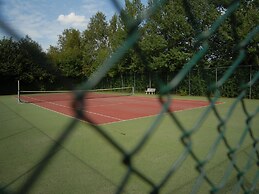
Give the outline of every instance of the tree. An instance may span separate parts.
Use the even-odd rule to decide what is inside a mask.
[[[83,75],[82,70],[83,65],[82,64],[82,49],[81,36],[80,31],[72,28],[70,29],[65,29],[62,34],[62,35],[59,36],[58,43],[58,47],[53,47],[52,45],[48,51],[48,55],[52,62],[63,75],[69,77],[76,79],[81,79]]]
[[[238,8],[219,28],[212,36],[209,40],[211,44],[210,45],[210,55],[206,55],[209,66],[213,67],[222,66],[229,66],[238,53],[236,49],[238,44],[247,36],[249,32],[253,30],[259,23],[259,16],[258,12],[259,6],[257,1],[252,0],[248,1],[241,2]],[[258,48],[257,44],[259,40],[259,36],[255,36],[250,42],[247,48],[247,56],[242,64],[250,65],[254,65],[259,63],[258,56]],[[215,15],[218,17],[226,12],[229,5],[229,1],[221,0],[216,1],[211,1],[211,6],[214,7],[217,13]]]
[[[209,31],[218,17],[226,12],[230,2],[225,0],[208,1],[200,0],[193,1],[181,0],[167,1],[154,12],[148,20],[140,21],[144,9],[149,8],[155,4],[158,5],[160,0],[149,0],[147,7],[142,4],[140,0],[125,0],[125,7],[119,14],[115,14],[108,23],[105,16],[101,11],[97,13],[91,18],[87,29],[81,34],[70,29],[65,31],[59,38],[59,43],[57,47],[50,47],[49,52],[50,59],[65,75],[77,77],[84,76],[89,76],[119,47],[124,43],[128,37],[137,31],[140,35],[139,40],[108,73],[107,77],[122,78],[125,74],[130,75],[137,73],[144,75],[148,73],[152,74],[156,74],[163,79],[171,74],[175,74],[181,70],[191,57],[201,49],[202,49],[204,40],[198,41],[202,32]],[[218,29],[205,40],[209,43],[209,51],[199,61],[193,68],[198,71],[207,67],[227,66],[231,64],[236,54],[235,48],[240,41],[244,39],[251,30],[255,28],[259,21],[258,6],[258,1],[252,0],[249,0],[240,2],[240,7],[220,25]],[[254,36],[246,48],[248,54],[243,64],[258,64],[259,61],[258,56],[258,36]],[[200,75],[194,79],[202,79]]]
[[[188,58],[192,55],[194,51],[193,46],[191,42],[194,37],[194,31],[191,26],[186,15],[182,1],[176,0],[178,1],[169,1],[155,13],[151,17],[147,22],[145,28],[145,32],[144,37],[142,43],[143,48],[147,56],[151,56],[148,58],[150,71],[157,71],[162,73],[166,73],[181,69],[186,62]],[[148,6],[151,7],[155,2],[151,0]]]
[[[36,42],[27,36],[23,39],[22,39],[18,42],[19,48],[19,54],[17,54],[17,59],[19,60],[18,64],[19,70],[19,79],[22,80],[29,82],[44,80],[48,75],[47,69],[48,65],[46,55],[42,50],[41,46]]]
[[[129,37],[133,30],[135,31],[137,30],[139,34],[143,34],[142,33],[143,26],[142,23],[139,23],[138,19],[140,15],[144,9],[144,5],[142,4],[140,0],[125,0],[125,8],[121,11],[120,16],[120,21],[123,34],[123,40],[127,40],[126,39],[128,35]],[[138,72],[143,72],[145,68],[145,63],[143,59],[140,55],[144,56],[142,55],[142,50],[139,44],[137,43],[136,43],[133,48],[128,51],[125,55],[122,61],[118,64],[118,68],[117,68],[120,74],[122,74],[125,72],[129,72],[133,73]]]
[[[43,89],[48,84],[52,77],[48,70],[48,63],[46,55],[42,50],[39,44],[27,36],[26,37],[19,40],[20,41],[15,41],[11,38],[7,39],[8,38],[3,38],[0,42],[0,76],[2,80],[5,79],[9,80],[4,84],[15,86],[15,84],[10,84],[15,82],[20,79],[24,84],[22,85],[29,89]],[[14,90],[11,88],[6,90],[8,92]]]
[[[3,76],[13,76],[17,78],[20,72],[18,66],[17,53],[19,53],[19,46],[17,42],[16,42],[11,38],[8,39],[4,37],[1,41],[0,39],[0,54],[1,52],[0,59],[0,75]]]
[[[108,39],[109,47],[113,53],[121,44],[122,44],[126,37],[126,34],[124,30],[123,29],[123,24],[122,24],[120,19],[118,15],[116,13],[112,18],[109,23],[108,30]]]
[[[0,41],[0,50],[1,54],[0,59],[0,75],[10,76],[15,77],[13,78],[31,82],[37,79],[44,79],[44,76],[46,76],[47,59],[45,54],[39,44],[27,36],[18,41],[14,41],[12,38],[8,39],[5,38]]]
[[[105,15],[101,12],[97,12],[90,20],[88,27],[83,33],[82,39],[83,43],[83,74],[87,76],[90,76],[104,61],[109,55],[110,54],[108,44],[109,46],[108,37],[108,23],[107,23]]]

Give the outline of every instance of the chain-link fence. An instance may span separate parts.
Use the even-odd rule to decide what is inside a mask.
[[[246,48],[249,43],[259,32],[259,27],[258,25],[248,33],[244,39],[239,41],[235,46],[237,55],[232,57],[232,63],[227,67],[200,71],[194,68],[210,49],[210,45],[209,38],[214,35],[219,28],[239,7],[244,2],[235,0],[230,3],[228,7],[220,17],[215,20],[215,21],[207,31],[200,32],[197,30],[198,35],[196,40],[196,44],[201,45],[195,54],[194,54],[177,74],[172,76],[167,76],[165,84],[156,86],[159,90],[159,97],[162,107],[159,114],[146,130],[141,139],[130,151],[125,150],[105,129],[105,125],[103,126],[96,125],[90,118],[86,116],[83,108],[85,105],[84,97],[88,92],[80,92],[75,94],[75,99],[73,104],[75,111],[75,117],[67,127],[63,131],[55,143],[49,150],[47,154],[24,183],[17,193],[27,193],[40,178],[45,169],[52,159],[57,153],[60,145],[65,142],[79,121],[80,119],[87,120],[92,129],[98,132],[101,138],[105,139],[107,143],[113,147],[115,152],[119,153],[123,159],[121,162],[125,165],[126,172],[122,177],[121,182],[117,189],[116,193],[122,193],[127,185],[131,176],[136,176],[147,185],[150,187],[150,193],[159,193],[168,180],[173,177],[187,157],[191,157],[195,162],[196,169],[199,174],[190,193],[197,193],[199,188],[204,181],[210,186],[210,193],[220,193],[222,189],[228,186],[228,179],[233,171],[236,173],[236,178],[233,183],[233,187],[232,193],[254,193],[258,192],[259,174],[259,158],[258,137],[254,136],[254,131],[259,129],[252,129],[251,124],[254,119],[258,119],[259,107],[256,107],[255,111],[251,112],[247,109],[244,98],[254,96],[258,97],[258,91],[253,92],[253,88],[258,84],[259,74],[258,68],[246,67],[249,70],[244,73],[244,69],[239,68],[246,56]],[[141,170],[136,167],[132,161],[152,136],[154,131],[158,126],[164,116],[167,112],[172,121],[177,127],[181,133],[181,142],[184,147],[183,151],[177,159],[173,161],[171,166],[158,183],[153,181],[152,178],[144,174]],[[131,24],[127,25],[129,34],[126,39],[116,51],[93,73],[89,79],[81,84],[79,88],[83,91],[89,90],[96,87],[106,75],[109,70],[116,65],[119,60],[137,43],[142,34],[138,30],[138,25],[147,20],[167,2],[166,0],[158,0],[153,2],[152,6],[147,10],[141,13],[135,18],[131,18]],[[196,91],[208,97],[209,105],[203,112],[191,128],[185,128],[181,120],[177,117],[176,113],[170,111],[169,107],[173,100],[170,94],[176,90],[186,95],[199,95]],[[213,142],[209,153],[203,158],[199,158],[191,142],[195,132],[197,132],[209,113],[214,114],[217,120],[217,130],[218,134],[216,138]],[[206,169],[207,165],[214,155],[218,148],[220,142],[223,142],[227,151],[224,157],[229,161],[229,165],[225,170],[223,177],[216,184]],[[235,145],[230,144],[228,139],[225,134],[228,130],[227,123],[236,108],[237,104],[241,104],[243,112],[246,118],[239,142]],[[225,90],[230,90],[232,86],[243,83],[240,86],[240,91],[233,91],[229,97],[236,96],[226,115],[221,115],[219,108],[215,104]],[[239,166],[237,162],[237,155],[246,137],[249,137],[251,146],[250,152],[247,158],[245,167]],[[190,1],[183,1],[184,9],[186,12],[186,16],[190,17],[193,28],[196,28],[195,19]],[[19,38],[15,31],[8,26],[2,18],[0,21],[0,27],[5,30],[9,34]],[[254,178],[247,183],[246,175],[252,165],[257,165]],[[231,77],[240,76],[241,72],[244,76],[241,82],[235,83]],[[110,2],[120,9],[119,3],[115,0]],[[126,84],[122,76],[120,85]],[[130,81],[134,82],[136,74]],[[8,191],[1,190],[2,194]],[[183,80],[184,86],[180,87]],[[197,79],[200,77],[204,77],[204,79]],[[154,83],[147,83],[151,85]]]
[[[184,96],[206,96],[208,87],[219,80],[229,66],[225,67],[216,67],[201,69],[191,69],[186,76],[182,81],[172,92],[174,94]],[[157,81],[157,77],[161,78],[166,85],[178,73],[170,72],[162,74],[155,72],[149,72],[147,73],[135,73],[121,74],[120,76],[112,77],[106,77],[99,83],[98,88],[109,88],[118,87],[133,86],[136,92],[142,93],[149,87],[159,88],[159,85]],[[257,72],[259,67],[250,65],[248,66],[239,66],[224,86],[219,88],[222,97],[228,97],[232,98],[238,96],[240,89],[240,85],[250,82],[252,80],[252,76]],[[246,98],[253,99],[258,99],[258,86],[257,82],[253,86],[249,86],[249,89]]]

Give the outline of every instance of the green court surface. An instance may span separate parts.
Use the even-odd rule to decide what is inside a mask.
[[[77,121],[75,126],[65,140],[60,144],[51,158],[47,161],[43,171],[36,173],[35,181],[29,188],[28,193],[89,193],[94,194],[115,193],[128,169],[123,163],[123,155],[119,152],[104,138],[85,122]],[[21,189],[32,173],[36,171],[43,158],[47,155],[71,122],[72,118],[44,109],[29,103],[18,103],[15,96],[0,96],[0,187],[3,192],[15,193]],[[166,113],[141,150],[131,158],[132,166],[140,171],[154,183],[159,184],[167,172],[171,169],[173,164],[177,166],[173,174],[168,180],[160,191],[162,193],[189,193],[197,191],[197,193],[210,193],[211,185],[201,177],[196,168],[198,164],[189,153],[185,155],[188,151],[181,141],[182,133],[174,121]],[[210,158],[203,169],[210,180],[216,185],[224,184],[221,193],[242,192],[237,180],[237,173],[227,155],[229,151],[221,138],[217,143],[219,136],[217,129],[219,122],[213,111],[210,111],[203,122],[199,125],[195,133],[191,137],[191,149],[201,161]],[[228,112],[235,99],[228,99],[224,98],[219,100],[224,103],[215,106],[223,118],[227,118],[225,125],[226,130],[224,135],[230,146],[238,147],[234,162],[245,174],[243,184],[249,187],[254,184],[255,177],[258,176],[257,156],[253,147],[253,141],[247,130],[246,116],[239,101],[228,119]],[[124,149],[130,152],[142,139],[157,116],[149,117],[102,125],[103,129]],[[184,127],[190,130],[197,124],[207,107],[202,108],[182,111],[174,113]],[[151,186],[133,172],[122,193],[147,193],[152,190]],[[258,113],[249,124],[254,134],[255,138],[259,139],[259,119]],[[258,108],[259,100],[245,100],[247,110],[252,114]],[[200,97],[180,97],[175,98],[192,99],[207,99]],[[255,185],[252,193],[259,193],[259,185]],[[175,162],[180,158],[180,163]],[[241,145],[237,146],[240,141]]]

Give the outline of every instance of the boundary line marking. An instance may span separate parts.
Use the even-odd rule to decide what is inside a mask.
[[[108,122],[107,123],[99,124],[97,125],[103,125],[117,123],[128,121],[130,121],[134,120],[147,118],[156,116],[159,114],[152,114],[154,115],[149,115],[141,117],[138,117],[130,119],[118,121]],[[197,109],[201,109],[209,106],[210,105],[205,105],[203,106],[197,107],[188,109],[184,109],[175,111],[172,111],[176,113],[178,112],[189,111]],[[222,102],[220,103],[214,105],[221,105],[226,103],[224,102]],[[169,112],[164,113],[166,114]]]
[[[119,123],[127,121],[129,121],[146,118],[153,117],[159,114],[155,114],[139,117],[138,117],[130,119],[121,119],[107,115],[102,114],[98,113],[96,113],[89,111],[83,110],[83,112],[86,112],[92,114],[98,115],[103,117],[110,118],[117,120],[118,121],[104,122],[106,123],[96,124],[94,125],[101,125],[99,126],[110,124]],[[76,119],[83,122],[88,123],[90,123],[84,120],[80,119],[79,119],[73,116],[47,108],[34,103],[30,103],[36,106],[59,114],[73,119]],[[48,101],[41,100],[31,97],[25,96],[28,98],[34,99],[35,100],[44,102],[58,106],[70,109],[72,109],[72,108],[67,106],[51,102],[46,102]],[[209,106],[210,104],[206,105],[205,105],[193,108],[179,110],[173,111],[171,112],[178,112],[187,111],[204,108]],[[227,102],[220,102],[216,104],[215,105],[215,106],[224,104]],[[194,101],[192,100],[186,100],[189,101]],[[117,104],[121,104],[123,103],[119,103]],[[168,112],[164,113],[167,114],[167,113]],[[93,124],[92,122],[91,124]]]
[[[96,115],[108,118],[120,121],[124,120],[123,119],[117,118],[112,116],[106,115],[99,113],[89,111],[85,110],[82,111],[87,113]],[[61,104],[50,102],[45,101],[43,100],[39,100],[35,98],[26,96],[26,97],[34,100],[41,101],[48,104],[52,104],[56,106],[63,107],[68,109],[72,109],[73,111],[72,107],[69,107]],[[51,108],[44,107],[40,105],[33,103],[31,103],[39,107],[44,108],[48,110],[54,111],[55,112],[63,114],[61,115],[66,115],[65,113],[59,112],[55,110],[49,109]],[[69,116],[73,118],[75,118],[75,117],[68,115]]]

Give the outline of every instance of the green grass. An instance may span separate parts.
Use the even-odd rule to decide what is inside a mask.
[[[78,122],[69,137],[59,147],[58,151],[48,163],[47,168],[39,175],[38,179],[31,189],[30,193],[114,193],[128,169],[122,164],[123,156],[116,150],[90,126],[83,122]],[[35,169],[41,160],[55,143],[66,127],[71,122],[71,118],[43,109],[32,104],[19,104],[14,96],[0,96],[0,186],[6,190],[13,192],[17,191]],[[158,184],[174,162],[178,159],[185,149],[180,139],[183,134],[169,115],[165,115],[163,119],[143,148],[132,159],[133,165],[154,182]],[[229,161],[226,155],[228,151],[223,141],[219,141],[215,150],[211,150],[218,136],[217,127],[219,122],[212,110],[206,118],[191,137],[193,150],[200,160],[204,159],[208,153],[215,152],[205,167],[206,173],[214,183],[219,183],[228,171]],[[155,116],[129,121],[103,125],[104,130],[127,151],[131,151],[141,140],[143,136],[154,121]],[[162,193],[190,193],[199,174],[195,168],[197,164],[189,154],[180,166],[162,189]],[[245,121],[246,117],[239,102],[233,112],[226,125],[227,129],[225,135],[231,146],[236,146],[246,128]],[[253,158],[245,177],[245,185],[251,185],[253,178],[258,171],[255,155],[250,156],[252,142],[248,133],[237,155],[236,164],[243,169],[249,157]],[[185,128],[191,130],[197,122],[206,108],[178,112],[175,114]],[[141,193],[150,192],[151,188],[136,175],[132,175],[130,180],[125,189],[125,193]],[[230,168],[227,186],[222,189],[222,193],[231,193],[236,183],[236,171]],[[234,99],[220,99],[226,103],[216,106],[221,116],[225,118]],[[251,114],[259,105],[259,100],[246,100],[246,106]],[[257,114],[251,125],[257,138],[259,137],[259,120]],[[208,193],[211,188],[205,180],[199,186],[199,193]],[[206,99],[199,97],[176,97],[188,99]]]

